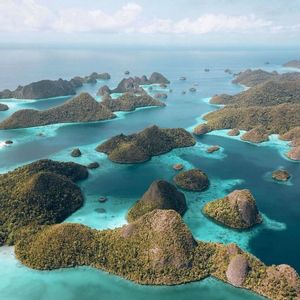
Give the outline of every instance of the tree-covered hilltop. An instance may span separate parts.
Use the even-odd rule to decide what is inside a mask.
[[[87,178],[88,174],[86,167],[73,163],[65,163],[48,160],[42,160],[23,166],[0,176],[0,245],[7,243],[14,243],[16,233],[24,226],[30,225],[34,227],[45,224],[52,224],[61,222],[79,208],[83,203],[83,196],[80,189],[74,182]]]

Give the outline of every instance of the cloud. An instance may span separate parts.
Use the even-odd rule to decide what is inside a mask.
[[[48,24],[52,22],[54,18],[54,16],[50,9],[44,6],[37,4],[37,2],[33,0],[0,0],[0,31],[9,32],[34,31],[42,30],[48,27]]]
[[[193,19],[189,18],[184,18],[176,21],[170,18],[153,19],[143,7],[138,4],[129,2],[113,12],[106,12],[99,8],[93,9],[74,7],[59,9],[61,10],[50,9],[51,5],[41,5],[39,0],[0,0],[0,31],[7,33],[14,32],[33,32],[92,33],[131,33],[154,34],[183,35],[200,35],[212,33],[237,33],[241,34],[246,32],[279,33],[296,33],[300,32],[300,24],[283,25],[276,22],[259,18],[253,14],[247,15],[205,14]]]
[[[229,16],[221,14],[216,15],[214,14],[208,14],[200,17],[194,20],[188,18],[184,19],[174,22],[169,19],[158,19],[147,25],[142,27],[140,31],[144,33],[161,33],[184,34],[203,34],[217,32],[244,32],[246,31],[270,28],[272,26],[272,22],[257,18],[253,15],[247,16]]]
[[[57,31],[62,32],[77,32],[114,31],[122,30],[131,25],[136,19],[142,11],[142,7],[134,3],[128,3],[119,10],[111,15],[106,13],[99,9],[95,10],[89,10],[85,11],[81,9],[73,8],[64,10],[59,13],[57,20],[53,23],[52,28]]]

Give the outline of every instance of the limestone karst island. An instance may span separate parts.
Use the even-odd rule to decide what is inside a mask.
[[[187,0],[147,1],[143,0],[87,1],[0,0],[0,300],[261,300],[300,300],[300,18],[300,0],[289,1]]]

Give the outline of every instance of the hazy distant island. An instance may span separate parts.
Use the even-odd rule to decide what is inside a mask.
[[[300,68],[300,60],[292,60],[288,62],[283,65],[285,67]]]
[[[77,76],[68,81],[68,80],[59,79],[57,80],[43,80],[31,83],[27,85],[23,86],[18,86],[16,90],[12,91],[7,89],[0,92],[0,99],[12,98],[23,99],[42,99],[63,96],[68,96],[76,94],[76,89],[83,86],[84,83],[91,83],[93,84],[97,82],[97,80],[108,80],[112,77],[107,73],[97,73],[95,72],[88,76],[82,77]]]
[[[106,94],[117,93],[127,93],[125,92],[139,93],[144,91],[141,85],[145,85],[158,84],[165,85],[170,83],[170,82],[166,77],[161,74],[157,72],[153,72],[155,73],[152,73],[149,79],[144,75],[140,77],[131,77],[122,79],[121,81],[116,88],[111,90],[107,85],[104,86],[99,89],[98,94],[99,95],[101,96]]]
[[[109,95],[104,98],[102,102],[97,102],[92,96],[87,93],[81,93],[81,94],[59,106],[42,111],[30,109],[19,110],[0,123],[0,129],[6,129],[25,128],[52,124],[78,122],[88,122],[106,120],[117,117],[112,113],[115,111],[131,111],[141,107],[155,106],[162,107],[166,106],[161,101],[157,100],[146,94],[138,95],[127,93],[116,99],[111,99]]]
[[[157,126],[152,126],[138,133],[129,135],[127,136],[123,134],[118,135],[108,140],[96,148],[96,151],[106,153],[111,161],[119,163],[139,163],[147,161],[153,156],[159,155],[170,151],[175,148],[187,147],[195,145],[195,141],[191,134],[182,128],[166,129],[162,129]]]

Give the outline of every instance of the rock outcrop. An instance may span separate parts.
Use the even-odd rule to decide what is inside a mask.
[[[142,197],[129,211],[127,217],[127,221],[131,222],[135,221],[143,215],[152,211],[156,209],[172,209],[183,215],[187,209],[186,200],[184,194],[178,191],[175,186],[166,181],[159,180],[153,182],[145,193]]]
[[[96,150],[107,154],[109,159],[118,163],[139,163],[147,161],[153,156],[159,155],[170,151],[175,148],[187,147],[195,145],[195,139],[185,130],[180,128],[172,129],[162,129],[156,126],[152,126],[138,133],[129,135],[127,136],[123,134],[115,136],[97,147]]]
[[[73,157],[80,157],[82,154],[79,148],[76,148],[72,150],[71,155]]]
[[[202,171],[199,169],[190,169],[192,170],[185,171],[178,174],[174,177],[174,181],[178,187],[179,187],[185,190],[194,191],[202,191],[208,188],[209,184],[209,180],[207,175]]]
[[[290,158],[292,160],[299,161],[300,159],[300,146],[295,146],[297,147],[294,147],[286,154],[288,158]]]
[[[203,209],[203,213],[214,220],[222,224],[232,228],[238,229],[242,229],[249,228],[253,226],[262,222],[262,218],[258,211],[255,200],[250,191],[245,189],[246,190],[236,190],[227,195],[226,197],[209,202],[205,205]]]
[[[200,124],[195,127],[193,131],[193,132],[196,136],[200,136],[205,134],[211,132],[212,130],[210,126],[208,124],[204,123],[205,124]]]
[[[20,229],[25,226],[32,226],[34,227],[45,224],[52,224],[61,222],[72,213],[82,206],[83,202],[83,196],[80,189],[74,182],[87,178],[88,174],[87,169],[83,166],[73,163],[62,163],[49,160],[40,160],[7,173],[0,175],[0,208],[0,245],[7,244],[13,244],[15,240],[15,236]]]
[[[242,140],[254,143],[260,143],[265,142],[269,140],[269,136],[265,129],[264,129],[261,127],[256,127],[243,134],[241,137]]]
[[[59,106],[47,110],[41,111],[30,109],[19,110],[0,123],[0,129],[6,129],[23,128],[48,125],[60,123],[83,122],[88,122],[105,120],[114,118],[116,116],[107,107],[97,101],[87,93],[83,93],[78,96],[70,100]]]
[[[247,257],[241,254],[232,257],[226,271],[226,276],[229,283],[237,287],[241,287],[247,277],[249,270],[250,270]]]
[[[236,136],[240,135],[240,130],[236,128],[229,130],[227,133],[228,136]]]
[[[212,146],[211,146],[208,148],[206,150],[207,153],[213,153],[220,150],[220,146],[216,145]]]
[[[288,171],[283,169],[278,169],[280,170],[274,170],[276,171],[272,172],[272,178],[277,181],[286,181],[291,177]]]
[[[0,103],[0,111],[5,111],[9,109],[9,107],[5,104]]]

